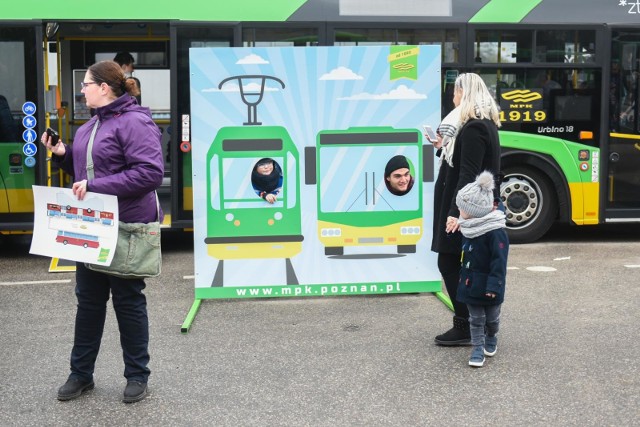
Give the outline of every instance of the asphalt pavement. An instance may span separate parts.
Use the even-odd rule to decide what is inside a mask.
[[[454,426],[640,426],[640,328],[640,243],[623,232],[619,239],[552,238],[531,245],[512,245],[498,352],[477,370],[467,365],[470,347],[448,348],[434,346],[433,337],[451,327],[451,312],[432,294],[342,297],[204,301],[188,334],[179,330],[193,302],[193,256],[189,239],[169,232],[163,241],[164,263],[162,276],[146,281],[151,334],[150,393],[145,400],[131,405],[120,402],[125,384],[116,320],[110,306],[95,376],[96,388],[73,401],[58,402],[55,392],[68,376],[68,358],[72,343],[75,306],[73,273],[48,273],[49,259],[28,255],[28,239],[0,238],[0,426]]]

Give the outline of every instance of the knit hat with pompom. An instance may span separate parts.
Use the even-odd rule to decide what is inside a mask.
[[[468,184],[461,189],[456,196],[456,203],[459,209],[464,211],[474,218],[481,218],[493,211],[494,205],[494,199],[493,190],[495,187],[493,175],[489,171],[485,171],[478,175],[474,182]]]

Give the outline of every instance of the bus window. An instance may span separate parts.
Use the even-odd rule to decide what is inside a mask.
[[[601,72],[597,69],[530,69],[511,68],[507,69],[481,69],[479,73],[496,99],[500,107],[500,115],[504,130],[516,131],[556,137],[593,146],[598,146],[601,106],[598,101],[601,88]],[[591,131],[594,137],[589,140],[580,140],[581,131]]]
[[[362,28],[356,28],[352,29],[336,29],[334,37],[334,46],[356,46],[379,45],[388,45],[397,44],[397,33],[395,29],[383,28],[376,28],[372,29]]]
[[[19,142],[22,140],[20,128],[20,122],[22,114],[21,107],[26,100],[25,87],[24,82],[15,82],[24,75],[25,71],[24,56],[24,43],[21,41],[0,41],[0,55],[3,59],[0,63],[0,142]]]
[[[474,57],[476,63],[510,63],[531,62],[532,40],[532,31],[526,30],[478,30],[476,33],[476,41],[474,47]]]
[[[276,47],[299,46],[318,46],[318,28],[281,28],[271,27],[269,28],[244,28],[242,34],[244,47]]]
[[[356,29],[335,29],[334,34],[334,46],[394,45],[440,45],[442,54],[442,63],[458,63],[460,59],[459,47],[460,43],[459,29],[409,29],[405,28],[397,29],[380,28],[376,29],[369,29],[360,28]]]
[[[32,184],[40,184],[42,166],[45,157],[40,151],[28,161],[36,160],[30,166],[23,151],[25,127],[32,127],[34,132],[38,133],[37,121],[42,120],[44,110],[39,101],[39,89],[36,57],[40,54],[36,40],[36,30],[32,27],[18,27],[12,26],[0,26],[0,100],[0,225],[14,227],[18,224],[26,230],[31,229],[33,206]],[[26,117],[22,110],[26,101],[34,103],[37,107],[34,118],[23,121]]]
[[[595,62],[595,31],[577,30],[540,30],[536,32],[536,62],[571,63],[591,63]]]
[[[613,32],[611,45],[612,59],[609,92],[609,122],[610,130],[607,162],[608,170],[607,180],[609,184],[606,199],[606,207],[614,209],[640,209],[640,180],[638,172],[640,165],[639,147],[637,138],[640,133],[638,102],[640,91],[640,32],[636,29],[622,29]]]
[[[637,106],[638,90],[639,86],[638,81],[640,70],[638,63],[640,60],[640,45],[636,43],[625,43],[621,48],[622,56],[620,63],[620,86],[621,92],[618,99],[619,105],[619,120],[618,127],[621,132],[626,133],[638,133],[638,110]]]
[[[459,31],[452,29],[436,29],[432,30],[412,29],[398,29],[398,44],[415,45],[440,45],[442,53],[442,63],[455,63],[459,62]]]
[[[320,147],[320,175],[321,179],[320,196],[321,212],[380,212],[409,211],[418,209],[419,205],[418,191],[410,191],[401,197],[395,196],[390,193],[385,182],[385,167],[390,159],[399,154],[413,160],[413,164],[417,164],[418,150],[416,146],[405,146],[401,147],[377,145],[373,147],[365,146],[346,146],[337,145]],[[422,178],[414,176],[415,181]],[[355,163],[352,159],[359,159]]]

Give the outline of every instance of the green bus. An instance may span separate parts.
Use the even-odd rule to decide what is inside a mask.
[[[510,238],[515,242],[531,242],[541,238],[555,221],[577,225],[640,221],[640,123],[637,99],[640,94],[640,12],[636,3],[592,0],[402,0],[374,3],[364,0],[248,0],[224,3],[191,1],[143,0],[128,8],[92,8],[76,0],[61,2],[27,0],[18,7],[4,10],[0,22],[0,229],[2,233],[30,232],[33,219],[32,185],[68,186],[71,178],[54,169],[41,149],[35,154],[24,146],[30,128],[39,136],[48,125],[58,130],[64,140],[71,142],[76,129],[90,117],[80,93],[80,77],[94,61],[113,58],[117,52],[128,51],[136,58],[134,75],[141,80],[142,104],[151,108],[154,119],[162,129],[167,174],[160,194],[169,227],[185,229],[192,227],[192,199],[190,134],[189,47],[380,45],[441,45],[442,54],[442,116],[451,109],[452,85],[458,73],[473,72],[480,74],[501,105],[503,125],[501,132],[503,182],[500,190],[507,209]],[[27,101],[38,107],[29,115],[22,110]]]

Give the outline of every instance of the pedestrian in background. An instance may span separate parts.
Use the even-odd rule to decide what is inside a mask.
[[[133,77],[135,59],[131,53],[127,52],[120,52],[116,54],[113,60],[120,65],[126,78],[133,79],[136,87],[129,91],[130,95],[135,97],[139,105],[142,105],[141,100],[141,85],[140,81],[137,77]]]
[[[468,365],[474,367],[482,367],[486,356],[494,356],[497,351],[497,334],[499,329],[501,307],[504,300],[506,281],[506,273],[509,244],[506,228],[505,213],[495,207],[493,190],[495,186],[493,175],[485,170],[471,183],[462,188],[455,197],[460,213],[458,224],[463,235],[460,279],[457,292],[457,301],[466,304],[470,315],[469,320],[472,350]]]

